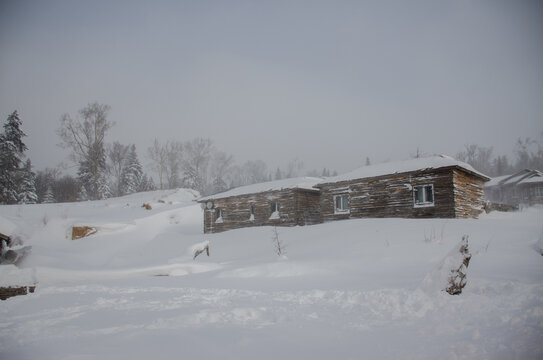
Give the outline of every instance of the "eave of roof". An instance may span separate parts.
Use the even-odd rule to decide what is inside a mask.
[[[392,162],[366,166],[344,174],[326,179],[326,180],[316,185],[316,187],[320,187],[334,183],[346,182],[356,180],[399,174],[409,173],[418,171],[444,169],[447,168],[456,168],[481,178],[487,182],[490,178],[474,169],[471,165],[454,159],[445,155],[439,155],[430,157],[413,159],[397,162]]]
[[[318,193],[319,189],[313,187],[324,180],[322,178],[306,177],[300,177],[298,178],[290,178],[267,182],[248,185],[235,188],[224,192],[203,197],[197,200],[197,202],[204,202],[210,200],[222,199],[239,196],[243,196],[267,192],[273,191],[292,190],[314,191]]]

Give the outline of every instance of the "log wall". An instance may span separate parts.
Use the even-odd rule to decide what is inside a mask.
[[[317,185],[321,191],[294,189],[266,192],[213,200],[213,210],[205,210],[204,219],[204,233],[211,233],[252,226],[284,226],[307,225],[329,221],[353,218],[379,218],[390,217],[413,218],[473,218],[478,216],[484,207],[483,179],[470,173],[455,167],[426,170],[332,183],[325,183]],[[414,186],[433,185],[434,204],[416,207],[414,199]],[[345,213],[334,214],[334,195],[349,194],[350,211]],[[280,204],[279,218],[275,219],[271,218],[271,205],[274,201]],[[223,209],[222,223],[216,221],[216,208]],[[254,206],[254,218],[250,217],[250,206]]]
[[[291,226],[317,223],[321,221],[319,203],[319,192],[299,189],[286,189],[288,190],[271,191],[212,200],[213,204],[213,209],[204,211],[204,233],[211,233],[220,232],[232,229],[257,226]],[[279,218],[271,218],[271,203],[278,202],[280,207]],[[217,207],[223,210],[222,222],[217,222],[216,213]],[[254,218],[251,218],[250,209],[252,205],[254,208]]]
[[[318,185],[321,190],[321,209],[323,220],[328,221],[353,218],[371,217],[375,218],[386,217],[401,217],[408,218],[431,217],[450,218],[455,217],[452,169],[438,169],[401,174],[397,174]],[[434,206],[414,206],[413,186],[433,185],[434,193]],[[350,200],[350,212],[345,214],[334,214],[334,195],[349,194]]]
[[[483,211],[485,203],[484,202],[484,181],[480,178],[466,172],[455,169],[453,172],[454,190],[455,202],[455,217],[460,218],[476,218]]]

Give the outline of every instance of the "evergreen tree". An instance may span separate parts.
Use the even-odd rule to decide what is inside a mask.
[[[21,178],[19,186],[19,190],[18,199],[20,204],[36,204],[38,201],[38,197],[36,193],[35,180],[36,175],[32,172],[31,167],[31,163],[30,159],[28,159],[25,166],[21,172]]]
[[[17,112],[15,111],[9,115],[7,121],[4,125],[4,131],[0,136],[0,203],[16,203],[18,193],[15,178],[17,173],[20,169],[21,162],[24,156],[24,151],[28,149],[21,139],[26,135],[21,129],[22,123]]]
[[[80,192],[79,192],[77,197],[77,201],[87,201],[89,200],[88,195],[84,186],[81,186],[81,188]]]
[[[150,178],[147,174],[143,174],[142,180],[138,188],[138,192],[148,191],[152,191],[156,190],[156,186],[151,176]]]
[[[89,155],[89,159],[81,160],[78,171],[78,179],[85,188],[90,200],[104,199],[104,191],[105,191],[111,194],[108,186],[106,191],[105,185],[106,161],[105,151],[102,145],[98,145],[88,151],[97,154],[93,155]]]
[[[104,200],[109,198],[112,197],[112,193],[105,175],[101,175],[98,181],[98,185],[97,196],[95,199]]]
[[[43,203],[46,204],[52,203],[56,203],[56,200],[54,196],[53,191],[51,186],[48,186],[47,190],[44,196]]]
[[[137,192],[140,188],[143,176],[143,172],[142,167],[138,159],[136,151],[135,145],[131,145],[123,171],[122,180],[122,190],[123,194],[131,194]]]

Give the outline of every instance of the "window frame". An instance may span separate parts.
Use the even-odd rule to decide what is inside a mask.
[[[334,195],[333,198],[334,214],[346,214],[350,213],[350,198],[349,194],[337,194],[339,195]],[[341,209],[337,207],[337,198],[341,199],[342,207],[345,207],[345,198],[347,203],[347,208],[345,209],[346,208]]]
[[[255,219],[255,207],[254,205],[250,205],[249,210],[249,221],[254,221]]]
[[[280,218],[280,206],[279,202],[275,201],[271,203],[270,208],[270,214],[269,219],[272,220],[276,220]]]
[[[434,185],[432,184],[422,184],[424,185],[419,185],[413,186],[413,201],[414,207],[418,208],[427,207],[431,207],[435,206],[435,194]],[[432,201],[428,201],[427,198],[427,194],[426,189],[430,187],[432,196]],[[417,195],[417,194],[420,190],[417,189],[422,189],[422,198],[423,198],[422,202],[418,202]]]
[[[224,209],[219,207],[215,209],[215,223],[223,223],[224,221]],[[220,216],[217,216],[218,215]]]

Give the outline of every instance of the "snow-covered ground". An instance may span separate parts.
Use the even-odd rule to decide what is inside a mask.
[[[0,359],[448,359],[543,359],[543,209],[531,208],[520,212],[483,214],[479,220],[427,219],[371,219],[349,220],[304,227],[278,228],[279,238],[287,253],[277,257],[271,227],[250,228],[203,236],[202,212],[192,191],[178,190],[138,194],[104,201],[68,204],[0,206],[0,230],[18,234],[33,250],[20,269],[6,265],[0,266],[0,286],[37,284],[35,293],[0,302]],[[444,292],[450,265],[463,235],[468,235],[471,255],[467,286],[459,297]],[[98,234],[72,241],[70,228],[75,225],[97,226]],[[209,244],[210,258],[203,253],[193,260],[193,252]],[[150,203],[152,210],[141,208],[142,203]]]

